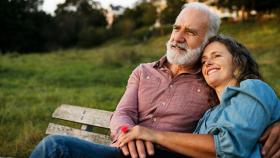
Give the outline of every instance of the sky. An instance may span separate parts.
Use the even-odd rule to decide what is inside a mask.
[[[120,5],[126,7],[132,7],[133,5],[137,0],[95,0],[99,2],[100,2],[103,7],[106,8],[111,4],[116,5]],[[45,12],[52,14],[53,14],[56,8],[57,4],[62,3],[66,0],[44,0],[44,2],[42,8]]]

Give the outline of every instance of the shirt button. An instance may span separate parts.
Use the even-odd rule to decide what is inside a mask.
[[[199,89],[197,89],[197,92],[200,93],[202,91]]]
[[[172,84],[168,87],[172,88],[174,86]]]
[[[147,76],[146,79],[150,79],[150,76]]]
[[[153,119],[153,122],[156,122],[157,120],[155,116]]]
[[[164,102],[162,102],[163,107],[166,103]]]

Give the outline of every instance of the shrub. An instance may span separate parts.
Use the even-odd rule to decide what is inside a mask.
[[[99,45],[103,43],[108,37],[107,36],[107,32],[106,28],[98,28],[92,27],[88,27],[84,29],[79,33],[79,35],[78,46],[83,48],[87,48]]]
[[[139,63],[141,59],[141,56],[137,51],[129,49],[124,49],[124,50],[113,52],[115,53],[106,53],[102,56],[102,60],[104,65],[107,65],[115,67],[121,67],[127,65],[132,65],[136,63]]]

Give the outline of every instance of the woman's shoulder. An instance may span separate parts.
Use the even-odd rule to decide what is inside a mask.
[[[241,80],[240,87],[241,88],[245,89],[249,88],[250,91],[250,89],[254,90],[256,88],[271,89],[271,87],[265,82],[261,80],[257,79],[247,79],[242,81]]]
[[[270,86],[265,82],[261,80],[257,79],[249,79],[242,81],[240,84],[239,88],[241,91],[256,95],[256,96],[260,96],[264,94],[275,96],[275,93],[271,86]]]
[[[277,102],[278,98],[276,94],[272,88],[268,84],[261,80],[255,79],[248,79],[241,82],[239,87],[228,87],[228,91],[232,91],[236,93],[241,97],[245,95],[255,99],[264,104],[270,103],[271,104]]]

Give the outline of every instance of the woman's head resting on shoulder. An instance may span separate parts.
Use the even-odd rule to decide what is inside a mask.
[[[252,57],[249,52],[247,48],[232,38],[222,35],[218,35],[209,39],[209,40],[205,47],[201,58],[202,66],[202,72],[205,79],[208,85],[216,90],[220,88],[221,90],[228,86],[238,86],[241,81],[248,79],[261,79],[261,75],[260,75],[258,66],[256,62]]]

